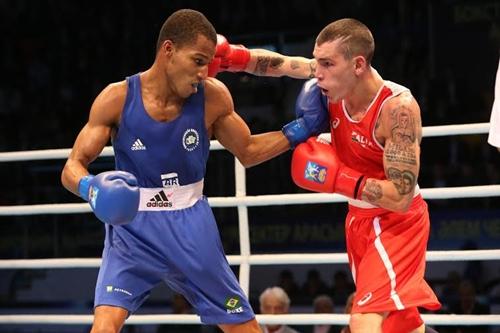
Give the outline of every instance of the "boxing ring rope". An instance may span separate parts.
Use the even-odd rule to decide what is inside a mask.
[[[347,253],[316,253],[312,254],[296,253],[287,253],[285,254],[275,254],[249,255],[247,260],[250,265],[270,265],[278,263],[281,265],[286,264],[339,264],[348,263]],[[54,269],[63,268],[98,268],[101,263],[101,259],[97,258],[60,258],[56,259],[10,259],[0,260],[0,269],[46,269],[50,268]],[[428,251],[426,257],[426,261],[432,262],[443,261],[459,261],[466,260],[471,261],[496,260],[500,260],[500,250],[453,250],[449,251]],[[227,258],[230,265],[240,265],[244,257],[240,255],[228,255]]]
[[[308,204],[346,202],[345,197],[335,194],[314,193],[246,196],[246,170],[235,158],[235,172],[236,182],[235,197],[213,197],[208,199],[211,207],[237,207],[239,219],[240,255],[228,255],[229,264],[240,266],[240,283],[244,291],[248,295],[250,270],[250,265],[295,264],[324,264],[347,263],[347,253],[292,254],[251,255],[248,215],[248,206]],[[0,269],[36,269],[59,268],[94,268],[99,267],[101,260],[97,258],[69,258],[60,259],[0,260]],[[350,316],[343,314],[290,314],[288,315],[257,315],[257,320],[263,324],[294,324],[298,325],[325,324],[346,325]],[[443,199],[477,197],[500,197],[500,185],[482,185],[475,186],[421,189],[421,193],[425,199]],[[88,213],[92,211],[87,203],[75,204],[18,205],[14,206],[0,206],[0,216],[48,214]],[[93,316],[89,315],[47,315],[0,315],[0,324],[91,324]],[[422,315],[426,323],[432,325],[500,325],[500,315]],[[471,250],[467,251],[427,251],[427,261],[494,260],[500,260],[500,250]],[[489,129],[489,123],[469,124],[423,127],[423,137],[477,134],[486,134]],[[45,150],[0,153],[0,162],[29,161],[34,160],[65,159],[69,154],[71,149],[51,149]],[[127,320],[126,324],[187,324],[200,323],[198,315],[133,315]],[[225,149],[216,141],[211,141],[211,150],[220,150]],[[112,147],[106,147],[100,156],[113,156]],[[323,134],[324,139],[328,139],[328,134]]]
[[[240,197],[212,197],[207,199],[212,207],[234,207],[242,205],[249,207],[261,206],[282,205],[309,204],[330,203],[347,202],[346,198],[338,194],[316,193],[304,193],[300,194],[290,194],[264,195]],[[0,206],[0,216],[29,215],[52,214],[90,213],[91,209],[87,203],[72,203],[68,204],[51,204],[29,205]],[[487,185],[420,189],[422,196],[427,199],[445,199],[462,198],[485,197],[495,197],[500,196],[500,184],[496,185]]]
[[[260,324],[280,324],[303,325],[329,324],[334,325],[347,325],[349,319],[349,315],[343,314],[295,314],[273,315],[264,315],[260,314],[255,316]],[[73,324],[90,325],[93,319],[92,315],[0,315],[0,324]],[[500,321],[500,315],[443,315],[423,314],[422,317],[426,324],[431,325],[445,325],[449,326],[476,325],[497,325]],[[127,319],[126,324],[139,324],[143,325],[156,324],[201,324],[199,317],[195,315],[175,315],[167,314],[165,315],[132,315]]]
[[[426,137],[445,136],[454,135],[482,134],[488,133],[490,125],[489,123],[475,123],[473,124],[445,125],[437,126],[428,126],[423,128],[423,136]],[[60,159],[66,159],[72,149],[46,149],[44,150],[23,151],[17,152],[4,152],[0,153],[0,162],[9,162],[35,160]],[[105,147],[100,156],[105,157],[114,156],[112,147]],[[212,140],[211,143],[210,150],[223,150],[224,148],[218,141]],[[324,133],[321,137],[327,138],[329,134]]]

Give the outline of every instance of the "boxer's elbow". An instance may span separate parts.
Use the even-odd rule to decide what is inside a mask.
[[[68,175],[68,169],[67,165],[65,165],[61,172],[60,177],[61,184],[67,189],[69,184],[68,182],[68,178],[67,173]]]
[[[74,167],[72,167],[72,161],[68,160],[65,165],[62,171],[60,176],[60,180],[64,188],[65,188],[69,191],[75,194],[78,194],[78,182],[80,177],[76,176],[78,175],[75,171]]]
[[[61,183],[65,189],[66,188],[69,191],[74,192],[73,188],[72,187],[70,173],[68,166],[66,165],[63,169],[61,173],[60,178]]]
[[[237,157],[237,158],[239,161],[245,168],[249,168],[258,164],[259,164],[259,161],[258,160],[253,154],[249,153],[245,153],[238,156]]]

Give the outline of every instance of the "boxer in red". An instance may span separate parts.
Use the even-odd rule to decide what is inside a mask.
[[[314,89],[319,89],[328,99],[328,111],[330,122],[331,144],[312,137],[296,147],[292,160],[292,177],[296,184],[311,191],[339,193],[349,198],[349,212],[345,221],[347,251],[356,289],[350,322],[351,332],[417,333],[424,332],[425,328],[417,307],[435,310],[441,306],[435,295],[424,279],[426,247],[429,235],[429,218],[427,206],[419,193],[417,181],[420,163],[420,146],[422,129],[419,105],[408,89],[400,85],[383,79],[371,65],[374,48],[374,41],[370,30],[362,23],[353,19],[343,19],[331,23],[321,31],[316,40],[314,55],[317,64],[315,75],[317,82]]]

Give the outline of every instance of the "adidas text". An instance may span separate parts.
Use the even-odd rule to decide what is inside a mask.
[[[145,205],[148,207],[172,207],[172,203],[170,202],[149,202]]]

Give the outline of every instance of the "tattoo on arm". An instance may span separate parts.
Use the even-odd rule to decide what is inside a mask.
[[[416,166],[418,157],[415,145],[417,138],[417,132],[418,120],[407,106],[401,105],[390,111],[391,136],[391,140],[388,140],[384,149],[384,156],[387,162],[392,163],[402,163],[407,165]]]
[[[276,70],[283,65],[284,61],[285,60],[281,57],[259,56],[257,60],[254,72],[257,74],[263,75],[266,74],[269,67],[274,70]]]
[[[401,163],[416,166],[417,164],[417,157],[416,153],[415,146],[402,143],[397,143],[392,141],[386,143],[386,147],[384,149],[384,156],[387,162],[392,163]]]
[[[284,62],[284,59],[281,57],[272,57],[270,67],[275,70],[282,66]]]
[[[382,188],[380,184],[379,184],[374,180],[368,180],[363,190],[362,194],[362,198],[368,201],[368,202],[375,203],[381,198],[382,198]]]
[[[411,144],[415,142],[416,137],[416,133],[415,118],[409,108],[403,105],[401,105],[392,110],[390,116],[391,116],[392,126],[391,130],[392,138],[396,143]]]
[[[316,61],[310,61],[309,65],[310,67],[310,71],[309,78],[314,78],[315,76],[316,65]]]
[[[415,186],[415,182],[416,178],[414,174],[411,171],[407,170],[402,171],[393,167],[389,167],[387,170],[388,179],[392,181],[396,187],[400,195],[404,195],[408,194],[412,192]]]
[[[294,60],[293,59],[290,63],[290,66],[292,70],[296,70],[296,69],[300,68],[300,65],[298,61]]]

